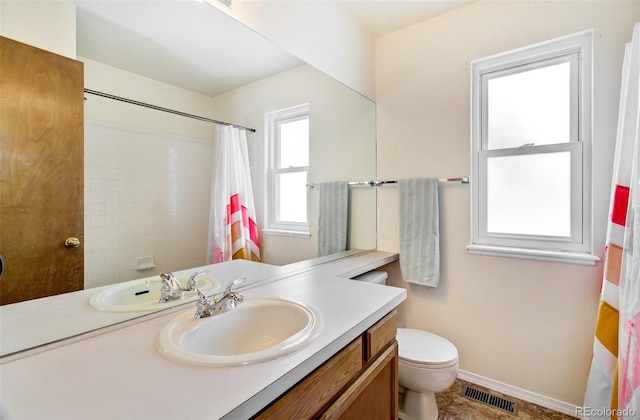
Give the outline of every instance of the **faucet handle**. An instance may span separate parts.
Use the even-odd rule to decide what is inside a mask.
[[[246,276],[242,276],[234,280],[227,285],[225,291],[226,293],[230,293],[234,287],[245,282],[246,282]]]
[[[211,301],[210,298],[207,297],[206,294],[199,289],[196,288],[195,290],[198,296],[198,299],[197,304],[205,304],[209,303],[210,305]]]
[[[198,299],[196,303],[196,312],[193,318],[197,319],[211,315],[212,302],[200,289],[196,288],[195,290],[198,295]]]
[[[165,285],[173,289],[180,289],[181,285],[180,283],[173,273],[169,272],[166,272],[159,275]]]
[[[189,291],[193,291],[197,289],[198,285],[198,281],[196,278],[197,276],[205,273],[209,271],[208,269],[203,269],[201,270],[193,273],[189,278],[187,284],[186,290]]]

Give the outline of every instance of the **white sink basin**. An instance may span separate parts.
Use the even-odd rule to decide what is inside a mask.
[[[158,348],[164,356],[176,362],[201,366],[235,366],[272,360],[289,354],[308,344],[315,334],[319,325],[319,319],[314,310],[302,304],[276,298],[252,298],[237,304],[232,310],[206,318],[194,319],[195,308],[182,314],[165,326],[159,335]]]
[[[93,295],[89,300],[89,305],[97,309],[112,312],[134,312],[155,310],[172,307],[187,302],[196,300],[198,295],[194,292],[184,292],[184,298],[163,303],[159,303],[161,292],[162,282],[158,279],[151,280],[147,278],[120,283],[105,289]],[[198,283],[198,288],[204,292],[211,292],[220,287],[220,283],[214,279],[200,275],[197,277]],[[182,285],[186,285],[189,277],[188,275],[182,276],[178,275],[176,276]]]

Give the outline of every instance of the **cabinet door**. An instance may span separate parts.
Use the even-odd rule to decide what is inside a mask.
[[[276,420],[291,419],[299,420],[316,418],[318,413],[322,411],[335,397],[338,393],[357,377],[362,370],[362,356],[363,350],[362,341],[359,337],[289,391],[281,398],[255,418],[262,420],[278,419]]]
[[[0,283],[0,305],[83,289],[84,192],[84,135],[83,64],[79,62],[0,36],[0,193],[0,252],[4,261],[4,271]],[[72,242],[65,246],[66,238],[77,238],[80,244],[77,248]]]
[[[387,348],[343,394],[322,414],[321,419],[359,420],[363,419],[374,420],[398,419],[398,347],[396,341],[391,346]]]

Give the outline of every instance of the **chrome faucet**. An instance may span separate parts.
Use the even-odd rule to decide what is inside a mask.
[[[176,277],[170,272],[161,273],[160,277],[163,281],[163,285],[161,289],[161,296],[158,303],[163,303],[174,300],[182,299],[184,295],[183,294],[182,286]]]
[[[187,282],[187,286],[183,287],[173,273],[169,272],[162,273],[160,277],[163,283],[161,290],[161,296],[158,303],[164,303],[168,301],[182,299],[184,295],[183,292],[196,291],[198,287],[198,282],[196,277],[201,274],[207,273],[208,268],[192,273]]]
[[[209,269],[205,269],[192,273],[188,280],[186,288],[181,289],[184,291],[196,291],[198,288],[198,281],[196,277],[209,271],[207,270]]]
[[[195,319],[204,318],[212,316],[229,311],[235,308],[236,303],[242,302],[244,298],[241,294],[232,290],[233,287],[237,284],[246,280],[243,277],[228,284],[225,290],[220,297],[214,297],[213,303],[201,290],[197,289],[196,288],[199,298],[196,304],[196,312],[194,316]]]

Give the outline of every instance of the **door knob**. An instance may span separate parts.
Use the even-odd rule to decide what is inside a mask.
[[[78,248],[80,245],[80,241],[78,238],[74,237],[70,237],[66,239],[64,243],[65,247],[70,248]]]

